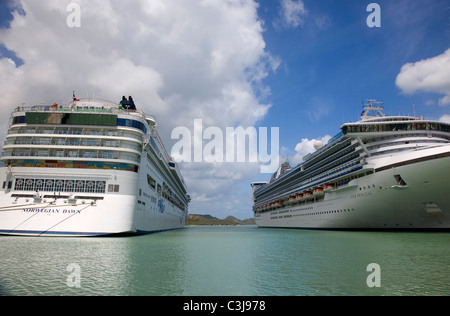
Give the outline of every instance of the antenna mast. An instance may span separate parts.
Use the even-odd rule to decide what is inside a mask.
[[[367,104],[363,105],[363,111],[361,115],[361,119],[364,120],[374,117],[385,117],[385,114],[381,111],[385,111],[384,110],[383,102],[380,102],[373,99],[367,99]],[[376,112],[376,114],[371,114],[371,112]]]

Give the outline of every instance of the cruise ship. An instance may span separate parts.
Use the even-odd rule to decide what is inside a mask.
[[[9,127],[3,149],[1,160],[3,165],[0,169],[0,235],[50,236],[100,236],[145,234],[184,227],[190,201],[185,182],[176,163],[168,154],[158,133],[156,119],[137,109],[132,97],[123,97],[119,104],[98,99],[77,99],[74,94],[73,100],[67,105],[38,105],[27,108],[19,105],[11,115]]]
[[[316,141],[315,152],[304,157],[303,162],[295,167],[285,163],[274,173],[269,181],[252,183],[254,204],[253,208],[256,224],[260,227],[270,227],[345,230],[450,230],[450,124],[418,117],[402,116],[385,116],[383,103],[373,100],[369,101],[364,105],[360,121],[347,123],[341,126],[339,133],[326,144]]]

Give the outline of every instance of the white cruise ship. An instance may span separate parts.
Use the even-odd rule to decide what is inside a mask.
[[[382,104],[373,100],[369,100],[365,106],[359,122],[343,124],[340,132],[326,144],[316,143],[316,152],[305,157],[303,162],[293,169],[285,162],[268,182],[253,183],[254,213],[256,224],[260,227],[274,227],[320,229],[365,230],[450,230],[450,124],[408,116],[384,116]]]
[[[79,100],[75,98],[68,106],[54,105],[40,105],[29,108],[19,107],[12,113],[1,159],[4,166],[0,168],[0,234],[38,236],[98,236],[144,234],[184,227],[190,199],[183,179],[176,163],[168,155],[158,134],[155,118],[137,110],[132,98],[124,98],[119,105],[108,101],[85,99]]]

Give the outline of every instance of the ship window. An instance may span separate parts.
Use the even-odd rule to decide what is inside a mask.
[[[156,187],[156,182],[151,176],[147,174],[147,180],[150,187],[151,187],[154,191]]]
[[[401,186],[405,186],[407,185],[405,181],[404,181],[400,175],[394,175],[394,176],[396,180],[398,185]]]
[[[96,152],[92,151],[85,151],[84,154],[84,156],[82,157],[87,158],[97,158]]]
[[[120,185],[115,185],[111,184],[109,185],[108,186],[108,192],[112,192],[116,193],[119,192],[120,188]]]
[[[160,184],[158,184],[157,188],[157,192],[160,196],[161,194],[162,188]]]
[[[69,145],[74,146],[78,146],[80,144],[80,140],[78,139],[73,139],[69,140]]]
[[[85,139],[87,140],[83,140],[82,145],[85,146],[97,146],[97,140],[95,139]]]
[[[95,181],[87,181],[85,184],[85,192],[95,192]]]
[[[114,159],[114,153],[112,152],[103,152],[103,158],[106,159]]]
[[[42,179],[36,179],[35,181],[35,185],[34,189],[37,191],[42,191],[44,187],[44,180]]]
[[[105,141],[105,143],[104,143],[106,147],[117,147],[119,146],[118,143],[119,142],[113,141]]]
[[[82,180],[74,180],[52,179],[26,179],[18,178],[15,182],[14,190],[19,191],[34,191],[57,192],[76,192],[99,193],[104,193],[106,181]]]
[[[79,180],[75,182],[75,192],[84,192],[85,188],[85,181],[81,180]]]
[[[24,124],[28,123],[26,121],[26,116],[17,116],[13,118],[13,123],[12,121],[13,126],[15,124]]]
[[[145,135],[147,133],[147,129],[144,123],[141,122],[136,120],[126,119],[118,118],[117,121],[117,126],[122,126],[135,128],[140,130],[144,132]]]

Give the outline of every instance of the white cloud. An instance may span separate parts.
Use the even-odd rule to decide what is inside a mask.
[[[289,28],[295,28],[303,24],[305,15],[307,14],[307,11],[302,0],[281,0],[281,6],[279,12],[279,17],[274,22],[274,26],[277,27],[283,26]]]
[[[192,163],[185,166],[183,174],[189,186],[194,189],[190,193],[193,200],[195,208],[191,208],[191,212],[198,212],[210,214],[217,217],[224,217],[224,214],[230,214],[242,219],[252,217],[252,208],[253,204],[250,184],[255,178],[255,174],[259,173],[260,169],[259,165],[255,163],[218,163],[210,164]]]
[[[442,116],[439,120],[441,122],[447,123],[450,124],[450,114],[446,114]]]
[[[308,154],[316,151],[315,145],[319,143],[326,145],[331,138],[331,136],[327,135],[317,139],[302,139],[302,141],[296,145],[295,149],[296,153],[295,156],[290,158],[289,160],[291,165],[295,166],[302,162],[304,157]]]
[[[134,95],[146,90],[149,87],[153,87],[148,92],[147,98],[152,100],[152,106],[155,108],[160,108],[164,106],[163,102],[158,94],[163,85],[162,75],[150,67],[141,66],[143,65],[138,66],[128,59],[120,58],[121,59],[114,60],[105,68],[93,70],[87,78],[89,84],[96,87],[101,91],[107,91],[111,89],[113,91],[123,91],[128,95]],[[126,81],[122,79],[126,77]]]
[[[448,95],[447,95],[439,100],[439,105],[444,106],[449,105],[450,103],[450,94]]]
[[[123,95],[132,95],[138,106],[146,112],[157,117],[159,129],[169,151],[172,144],[170,138],[171,131],[177,126],[192,127],[194,119],[203,119],[205,125],[223,128],[227,126],[252,126],[266,115],[271,105],[261,101],[271,90],[262,83],[271,71],[275,71],[281,62],[266,52],[262,24],[257,15],[258,3],[253,0],[232,1],[214,0],[134,0],[132,5],[124,0],[77,0],[81,7],[81,28],[70,28],[65,24],[69,13],[66,9],[71,0],[15,0],[16,9],[10,28],[0,30],[0,42],[25,62],[18,68],[11,59],[0,58],[0,112],[2,125],[6,126],[9,114],[13,108],[24,102],[29,106],[43,102],[70,102],[73,89],[78,97],[95,96],[118,102]],[[204,186],[198,172],[189,172],[191,166],[186,166],[192,196],[211,197],[213,192],[226,191],[232,184],[218,181],[215,186]],[[250,182],[259,169],[230,164],[233,173],[241,175],[236,180]],[[210,183],[223,169],[208,165]],[[299,12],[297,7],[290,18],[295,24],[295,12]],[[233,204],[234,198],[228,195],[227,201]],[[196,202],[195,197],[192,204],[195,211]],[[4,138],[5,131],[0,131]]]
[[[397,86],[406,94],[412,94],[420,91],[431,92],[446,95],[438,101],[440,106],[450,105],[450,49],[447,49],[443,54],[413,63],[409,63],[404,65],[396,79]]]

